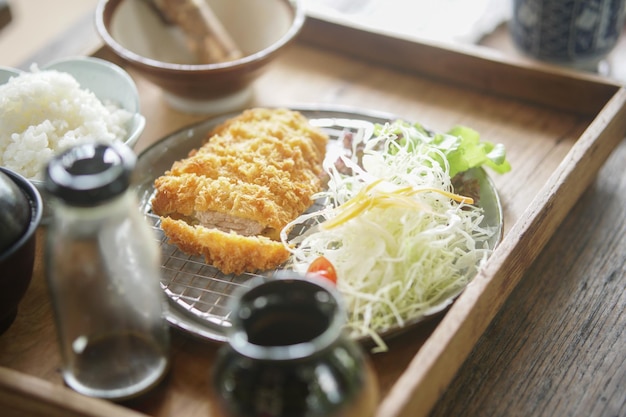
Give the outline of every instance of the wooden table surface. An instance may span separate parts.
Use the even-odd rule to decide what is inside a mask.
[[[430,416],[626,416],[626,290],[626,178],[623,167],[626,160],[626,141],[622,141],[589,188],[577,203],[514,290],[432,411]],[[3,55],[1,65],[18,65],[17,58]],[[626,48],[621,45],[613,56],[622,56],[626,62]],[[58,38],[47,36],[41,40],[41,48],[50,41],[58,42]],[[353,87],[355,98],[369,87]],[[34,24],[27,18],[19,24],[32,28]],[[57,54],[66,54],[67,50],[58,50]],[[187,345],[188,351],[199,348]],[[75,19],[83,19],[80,13]],[[494,41],[496,47],[502,45]]]

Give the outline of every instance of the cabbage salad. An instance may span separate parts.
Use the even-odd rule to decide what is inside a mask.
[[[325,256],[337,271],[337,287],[344,299],[348,315],[348,331],[353,338],[370,337],[376,344],[374,351],[384,351],[388,349],[380,334],[403,326],[422,317],[444,309],[466,286],[493,250],[487,243],[495,231],[481,226],[484,211],[470,197],[456,194],[453,185],[453,176],[474,167],[487,166],[502,174],[510,169],[502,146],[481,141],[477,133],[470,128],[458,127],[445,134],[435,134],[418,125],[397,121],[376,126],[371,137],[354,137],[346,150],[337,159],[327,158],[324,168],[329,178],[326,190],[315,196],[326,202],[321,209],[302,215],[282,231],[281,238],[292,254],[293,269],[303,273],[318,256]],[[304,224],[309,229],[296,238],[288,238],[289,231]]]

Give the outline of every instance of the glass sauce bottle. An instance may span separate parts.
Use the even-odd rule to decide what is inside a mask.
[[[114,400],[124,400],[137,396],[158,384],[168,367],[169,335],[163,312],[165,300],[159,282],[160,273],[159,250],[154,235],[139,210],[135,194],[128,190],[136,158],[132,150],[122,143],[112,145],[90,144],[76,146],[52,159],[45,171],[45,189],[52,198],[53,217],[47,231],[45,256],[46,274],[54,311],[62,360],[62,374],[67,385],[81,394]]]

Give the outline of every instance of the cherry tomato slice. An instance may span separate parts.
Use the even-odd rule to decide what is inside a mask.
[[[307,274],[315,274],[324,278],[330,281],[335,284],[337,283],[337,276],[336,271],[332,263],[324,256],[320,256],[313,261],[309,266],[307,270]]]

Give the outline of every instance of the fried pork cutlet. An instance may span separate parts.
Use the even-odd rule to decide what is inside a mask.
[[[227,274],[272,269],[287,260],[289,253],[278,238],[281,229],[313,204],[312,195],[321,189],[322,166],[328,137],[319,130],[311,126],[306,118],[298,112],[285,109],[268,109],[258,108],[246,111],[215,128],[201,147],[192,151],[186,159],[175,162],[169,171],[155,180],[155,194],[152,200],[152,210],[162,218],[161,226],[168,239],[186,253],[204,256],[206,261]]]

